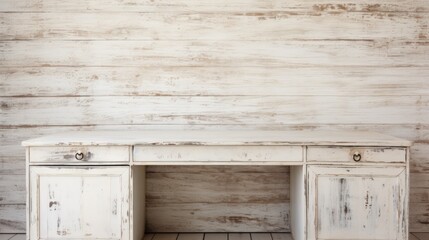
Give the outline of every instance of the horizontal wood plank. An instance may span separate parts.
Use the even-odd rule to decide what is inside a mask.
[[[7,126],[38,125],[76,125],[99,124],[166,124],[310,124],[316,122],[320,124],[351,124],[355,123],[366,124],[405,124],[409,123],[422,124],[429,122],[429,96],[385,97],[342,97],[336,96],[314,97],[310,96],[238,97],[233,96],[217,97],[169,97],[54,97],[20,98],[0,97],[0,125]],[[52,112],[56,113],[47,118],[45,117]],[[298,102],[301,107],[296,108]]]
[[[410,174],[410,185],[415,188],[429,188],[429,173],[427,172],[423,173],[414,173]]]
[[[293,240],[293,239],[290,233],[271,233],[272,240]]]
[[[0,213],[1,217],[0,222],[0,232],[3,233],[25,233],[25,211],[26,207],[25,204],[17,205],[8,205],[0,204]]]
[[[341,39],[384,39],[389,40],[393,39],[424,40],[429,36],[427,28],[429,20],[424,13],[406,12],[359,13],[353,12],[341,14],[333,13],[317,14],[305,12],[277,12],[236,13],[199,13],[191,12],[179,13],[173,12],[161,13],[62,13],[59,19],[57,13],[1,13],[0,18],[0,40],[9,40],[41,39],[96,40],[113,39],[148,40],[265,40],[316,39],[334,40]]]
[[[0,234],[0,240],[8,240],[12,238],[15,234]]]
[[[238,228],[240,232],[289,231],[289,203],[267,204],[261,204],[241,203],[237,204],[227,203],[213,203],[215,204],[202,203],[176,204],[172,203],[170,204],[147,204],[147,231],[152,232],[236,232]],[[206,224],[210,221],[210,225]]]
[[[346,40],[338,41],[300,41],[296,40],[288,41],[177,41],[173,44],[169,41],[118,41],[39,41],[0,41],[0,65],[5,67],[26,66],[142,66],[158,67],[163,66],[229,66],[265,67],[331,66],[428,66],[429,42],[373,41],[351,41]]]
[[[414,233],[415,236],[418,237],[419,240],[429,239],[429,232],[422,232],[420,233]]]
[[[206,173],[202,175],[201,173],[175,173],[147,173],[146,188],[146,201],[149,203],[190,203],[195,202],[218,203],[280,203],[289,201],[289,173],[238,173],[234,172],[228,173]],[[174,191],[174,194],[170,194]]]
[[[229,240],[228,237],[228,233],[205,233],[204,236],[204,240]]]
[[[247,67],[159,67],[155,68],[145,67],[38,67],[9,68],[0,67],[0,96],[144,96],[212,95],[223,96],[233,95],[240,96],[254,95],[267,96],[308,95],[352,96],[367,95],[379,96],[402,95],[429,95],[426,88],[429,77],[429,68],[410,67],[388,68],[364,67],[343,67],[327,68],[323,67],[279,68]]]
[[[204,233],[179,233],[178,238],[177,236],[177,240],[204,240]]]
[[[429,224],[429,214],[428,216],[429,202],[424,202],[426,203],[413,203],[411,204],[409,220],[410,228],[409,226],[409,231],[412,232],[423,232],[427,231]]]
[[[10,239],[8,240],[26,240],[26,235],[24,234],[17,234]]]
[[[410,190],[410,195],[409,199],[411,203],[420,203],[429,202],[429,187],[424,187],[422,188],[418,187],[414,187],[412,184]],[[411,204],[411,208],[413,207]],[[410,174],[413,175],[413,173]]]
[[[12,175],[0,174],[0,204],[14,204],[25,203],[26,190],[25,183],[25,175]]]
[[[251,236],[252,240],[272,240],[271,235],[270,233],[251,233]]]
[[[231,166],[224,166],[226,165],[214,166],[201,165],[193,166],[182,166],[178,165],[164,166],[154,165],[152,166],[146,166],[146,171],[148,174],[153,173],[194,173],[192,174],[201,173],[206,173],[210,174],[212,173],[216,174],[221,173],[231,174],[242,173],[246,173],[250,174],[255,173],[280,173],[288,175],[291,169],[287,166],[261,166],[253,165]]]
[[[177,238],[178,234],[176,233],[157,233],[159,234],[155,234],[152,240],[177,240]]]
[[[250,233],[229,233],[228,235],[228,239],[231,240],[251,240]]]
[[[3,0],[0,7],[0,11],[32,12],[39,11],[62,12],[109,11],[143,12],[176,11],[239,11],[272,10],[301,11],[306,11],[313,10],[316,12],[346,12],[361,11],[365,12],[394,11],[428,11],[427,0],[364,0],[366,1],[350,0],[346,2],[342,0],[290,0],[286,1],[278,0],[267,1],[261,0],[254,0],[250,1],[244,0],[235,0],[231,1],[225,0],[221,1],[199,0],[177,0],[173,2],[166,0],[150,1],[152,0],[128,0],[124,1],[118,0],[77,0],[68,2],[52,0]]]

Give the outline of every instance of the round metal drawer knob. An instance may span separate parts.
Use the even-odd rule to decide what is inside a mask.
[[[76,160],[83,160],[85,156],[84,155],[82,152],[77,152],[75,155]]]
[[[353,159],[355,162],[359,162],[362,158],[361,154],[359,152],[355,152],[353,155]]]

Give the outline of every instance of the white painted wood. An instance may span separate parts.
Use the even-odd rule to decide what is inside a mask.
[[[203,240],[204,238],[204,234],[202,233],[179,233],[177,240]]]
[[[356,39],[351,45],[349,41],[340,40],[336,41],[310,40],[306,41],[297,40],[285,41],[223,41],[219,40],[193,41],[167,41],[158,40],[154,41],[101,40],[77,41],[58,40],[52,41],[37,40],[33,41],[0,41],[0,64],[5,67],[31,66],[35,67],[58,66],[92,66],[96,67],[123,66],[146,66],[150,67],[169,66],[220,66],[271,67],[322,66],[337,67],[344,66],[389,67],[396,66],[425,67],[429,66],[427,59],[429,48],[425,43],[394,40],[388,40],[377,42]],[[48,51],[56,48],[59,51]]]
[[[254,240],[272,240],[271,235],[270,233],[251,233],[251,239]]]
[[[309,200],[308,204],[309,208],[307,223],[308,239],[356,239],[356,235],[361,239],[407,239],[408,232],[403,232],[406,227],[407,221],[405,213],[406,195],[406,174],[405,167],[376,168],[362,167],[336,167],[308,166]]]
[[[231,240],[251,240],[250,234],[248,233],[228,233],[228,239]]]
[[[72,238],[87,239],[99,238],[104,239],[129,239],[129,204],[129,167],[34,167],[30,167],[30,192],[31,196],[30,217],[30,233],[31,239],[68,239]]]
[[[312,162],[355,162],[353,157],[355,154],[359,154],[360,158],[355,158],[359,160],[358,162],[375,162],[398,163],[406,163],[406,148],[392,148],[386,147],[382,148],[378,147],[368,147],[364,148],[360,147],[321,147],[309,146],[307,149],[307,161]]]
[[[290,231],[289,226],[288,217],[290,209],[288,203],[195,203],[191,203],[159,204],[151,203],[146,205],[147,227],[146,231],[151,232],[204,232],[208,231],[213,232],[286,232]]]
[[[205,233],[204,236],[204,240],[228,240],[228,233]]]
[[[303,240],[307,239],[307,225],[306,221],[307,211],[307,195],[306,191],[307,187],[306,183],[307,167],[306,165],[302,166],[291,166],[290,182],[292,183],[290,186],[290,226],[292,235],[294,238],[294,240]],[[284,237],[281,236],[276,236],[280,239]],[[277,240],[273,236],[273,240]]]
[[[0,66],[0,96],[107,96],[195,96],[200,95],[233,96],[296,96],[298,92],[300,96],[360,96],[364,95],[377,96],[393,96],[428,95],[426,87],[429,76],[429,67],[385,67],[381,68],[369,67],[338,67],[334,68],[318,67],[281,67],[277,68],[255,67],[212,67],[208,66],[203,68],[189,67],[123,67],[119,66],[109,67],[46,67],[42,68],[34,67],[5,68]]]
[[[128,146],[116,146],[112,147],[108,146],[70,146],[62,147],[56,146],[58,147],[30,147],[30,162],[51,163],[70,163],[85,164],[89,162],[105,163],[124,162],[129,162],[129,151],[130,151]],[[77,159],[75,154],[83,154],[77,156]],[[82,160],[78,159],[82,156]]]
[[[326,96],[322,97],[306,96],[241,96],[205,96],[179,97],[157,96],[135,97],[103,96],[105,97],[48,97],[26,98],[0,97],[0,102],[4,115],[0,120],[0,124],[7,127],[56,125],[125,124],[231,124],[310,124],[316,120],[320,124],[354,124],[358,121],[365,124],[381,124],[428,123],[429,110],[425,107],[429,101],[429,96],[397,96],[386,101],[386,97],[370,96]],[[51,111],[57,113],[49,118],[45,118]],[[295,108],[297,101],[302,104],[299,108]],[[380,118],[379,113],[383,112],[385,118]],[[129,109],[138,109],[138,111],[129,111]],[[337,115],[333,120],[332,115]]]
[[[273,11],[266,11],[254,13],[228,13],[224,12],[214,13],[198,13],[192,12],[138,13],[127,13],[129,14],[107,12],[87,13],[61,13],[62,18],[58,19],[58,13],[1,13],[0,18],[0,39],[7,40],[43,39],[79,40],[98,39],[122,40],[126,39],[135,40],[266,40],[324,39],[328,40],[347,39],[404,39],[415,40],[429,22],[424,13],[414,12],[381,12],[377,14],[370,12],[349,12],[342,14],[313,14],[305,12],[296,13]],[[338,29],[347,29],[347,31],[338,31]]]
[[[363,1],[351,0],[345,2],[341,0],[292,0],[288,1],[274,0],[269,1],[259,0],[245,1],[247,0],[219,1],[214,2],[209,0],[180,0],[172,2],[164,0],[159,1],[141,0],[129,0],[125,1],[113,0],[76,0],[72,2],[59,2],[55,0],[3,0],[0,11],[7,11],[30,12],[38,11],[57,12],[80,12],[84,11],[89,12],[99,11],[116,12],[150,12],[179,11],[212,11],[216,12],[221,11],[264,11],[268,10],[301,11],[313,11],[320,14],[327,12],[339,13],[360,11],[367,12],[400,11],[415,11],[428,12],[427,0],[367,0]]]
[[[98,145],[102,146],[107,145],[149,145],[153,146],[180,145],[193,145],[196,147],[202,145],[208,145],[212,146],[219,145],[223,146],[232,145],[256,145],[261,146],[268,145],[272,146],[279,145],[351,145],[372,146],[376,145],[385,146],[408,146],[412,143],[406,140],[373,132],[357,131],[319,131],[315,132],[303,131],[214,131],[207,130],[201,131],[182,131],[148,130],[146,131],[80,131],[55,134],[24,141],[22,142],[23,146],[46,146],[69,145]]]
[[[271,233],[272,240],[293,240],[292,236],[290,235],[292,234],[284,233]],[[296,238],[294,239],[296,240]]]
[[[199,147],[191,146],[134,146],[134,161],[137,162],[199,162],[245,162],[249,163],[254,162],[302,162],[303,150],[302,146],[203,146]],[[199,142],[189,142],[190,145],[194,144],[199,145]]]
[[[154,238],[151,240],[177,240],[177,238],[178,234],[176,233],[157,233],[159,234],[155,234]]]

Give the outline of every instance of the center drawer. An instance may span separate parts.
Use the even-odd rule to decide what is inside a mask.
[[[179,145],[175,146],[135,146],[134,151],[134,162],[152,162],[156,163],[165,162],[299,162],[303,161],[303,148],[300,146],[200,146]]]

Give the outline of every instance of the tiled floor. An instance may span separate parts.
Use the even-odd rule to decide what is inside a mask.
[[[253,234],[245,233],[197,233],[193,234],[185,233],[178,234],[174,233],[173,234],[146,234],[144,240],[290,240],[292,239],[289,234],[269,233],[251,233]],[[0,240],[25,240],[25,234],[0,234]],[[409,240],[429,240],[429,232],[427,233],[410,233]]]

